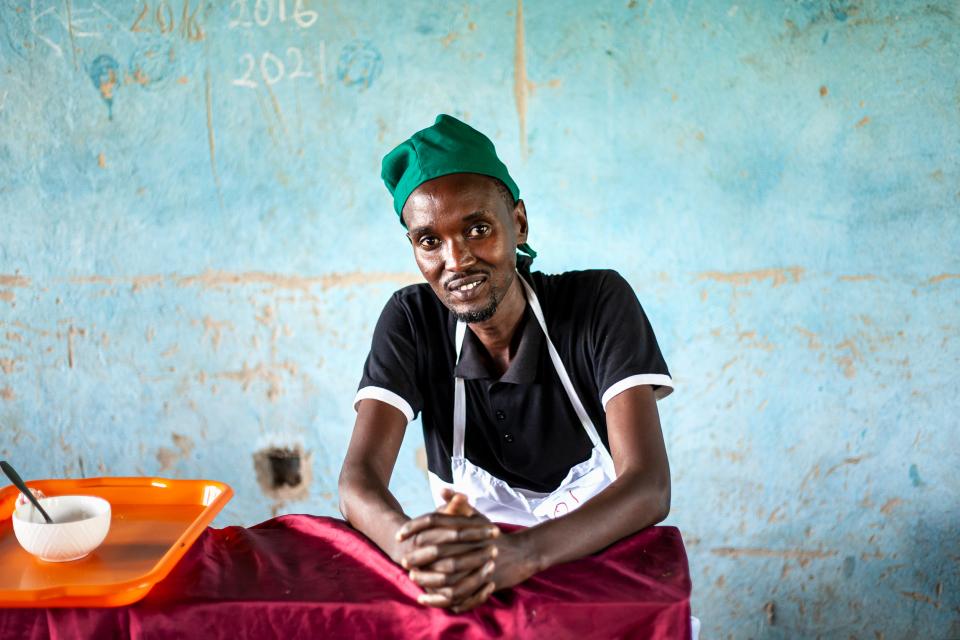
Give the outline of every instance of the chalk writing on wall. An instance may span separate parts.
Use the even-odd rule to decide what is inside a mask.
[[[238,59],[242,69],[239,76],[232,81],[233,85],[255,90],[259,85],[257,77],[270,87],[285,79],[294,80],[301,78],[317,78],[321,86],[325,84],[324,68],[326,55],[325,42],[320,41],[315,66],[306,61],[301,47],[289,46],[281,55],[269,50],[258,53],[244,53]],[[308,29],[317,23],[319,16],[318,12],[307,8],[302,0],[232,0],[230,7],[229,29],[245,29],[264,28],[274,23],[293,23],[300,29]]]
[[[258,65],[256,55],[249,53],[244,54],[238,59],[245,68],[242,75],[232,81],[233,85],[254,89],[258,87],[257,81],[253,78],[255,70],[259,70],[259,75],[267,85],[274,85],[285,78],[292,80],[299,78],[315,78],[314,72],[305,66],[303,53],[299,47],[287,47],[285,56],[287,63],[271,51],[262,52]],[[316,73],[320,85],[325,84],[325,78],[323,70],[325,65],[325,43],[321,41],[319,45]]]
[[[291,9],[288,14],[288,0],[255,0],[251,4],[250,0],[233,0],[230,7],[232,17],[227,26],[231,29],[239,28],[266,27],[275,19],[282,24],[291,19],[299,27],[305,29],[314,25],[318,19],[318,13],[305,7],[304,0],[293,0]]]
[[[24,57],[35,47],[37,43],[42,43],[58,57],[63,57],[63,49],[58,36],[62,34],[60,28],[64,23],[57,11],[58,6],[51,2],[41,2],[33,1],[21,12],[0,13],[0,20],[6,32],[8,43],[17,55]]]
[[[78,54],[88,49],[84,41],[104,41],[121,32],[164,36],[179,35],[190,41],[198,41],[206,37],[200,21],[203,3],[199,0],[146,0],[132,5],[132,17],[119,18],[103,6],[108,3],[80,0],[65,3],[53,0],[31,0],[8,12],[0,11],[0,25],[6,33],[6,44],[21,58],[38,51],[47,51],[62,59],[67,52],[77,70],[81,66]]]
[[[191,10],[191,0],[182,0],[180,16],[176,16],[170,3],[164,0],[152,5],[145,0],[130,29],[132,32],[171,34],[179,27],[178,31],[185,39],[196,41],[202,40],[205,34],[197,18],[202,3],[198,1],[197,5]]]

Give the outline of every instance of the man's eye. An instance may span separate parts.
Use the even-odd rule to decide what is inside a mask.
[[[482,224],[478,224],[471,227],[468,232],[468,235],[472,237],[480,237],[484,236],[488,234],[490,230],[490,225],[483,223]]]
[[[421,248],[428,249],[432,249],[439,245],[439,243],[437,239],[433,237],[425,237],[420,239],[419,244]]]

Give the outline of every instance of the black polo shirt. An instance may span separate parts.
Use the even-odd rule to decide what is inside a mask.
[[[468,328],[458,364],[454,344],[456,320],[427,284],[417,284],[396,291],[386,305],[377,324],[354,406],[363,398],[378,399],[396,407],[411,421],[421,412],[429,471],[448,483],[452,482],[450,465],[455,375],[464,378],[467,404],[465,454],[470,461],[514,487],[546,492],[556,489],[572,467],[590,457],[592,448],[550,360],[543,333],[528,304],[521,328],[522,336],[516,353],[507,371],[498,378],[487,368],[490,359],[478,338]],[[613,396],[632,386],[651,384],[658,400],[672,392],[672,381],[649,322],[630,285],[614,270],[591,270],[549,275],[538,272],[523,274],[539,298],[550,336],[584,406],[608,449],[605,404]]]

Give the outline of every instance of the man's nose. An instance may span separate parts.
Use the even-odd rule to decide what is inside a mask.
[[[476,261],[467,244],[463,239],[454,239],[447,243],[445,250],[445,270],[452,272],[458,272],[463,271],[471,267]]]

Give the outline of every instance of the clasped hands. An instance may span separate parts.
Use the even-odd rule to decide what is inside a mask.
[[[408,570],[410,579],[425,591],[418,598],[419,604],[450,609],[455,613],[465,612],[483,603],[494,591],[518,584],[535,573],[525,537],[515,534],[507,534],[470,506],[465,495],[444,489],[443,498],[447,503],[436,511],[408,521],[395,533],[399,548],[395,558],[402,567]]]

